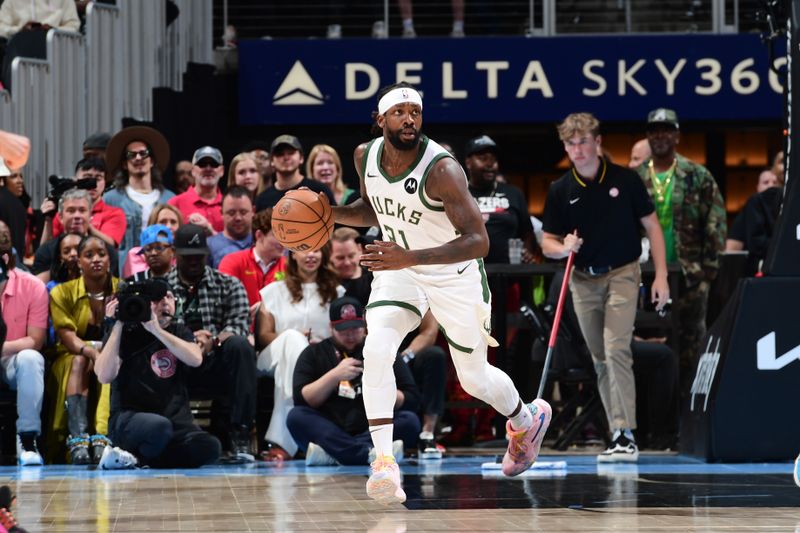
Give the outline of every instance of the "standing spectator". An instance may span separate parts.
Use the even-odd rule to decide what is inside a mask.
[[[497,145],[489,136],[484,135],[468,140],[465,151],[465,163],[469,180],[469,193],[476,199],[489,237],[489,252],[485,258],[485,263],[509,263],[509,239],[516,238],[522,239],[524,244],[522,259],[525,263],[533,262],[534,254],[538,247],[536,243],[525,197],[521,190],[512,185],[497,181],[498,170]]]
[[[195,181],[192,172],[192,162],[187,160],[181,160],[175,165],[174,176],[174,190],[176,194],[182,194],[195,185]]]
[[[302,175],[301,170],[304,159],[302,146],[297,137],[285,134],[277,137],[273,140],[270,150],[272,166],[275,172],[275,183],[256,198],[256,210],[260,211],[269,207],[274,207],[287,191],[306,187],[315,192],[324,192],[332,205],[335,205],[335,199],[332,192],[323,184]]]
[[[253,242],[252,223],[254,213],[251,195],[245,187],[235,186],[226,192],[222,202],[222,213],[224,224],[224,230],[209,238],[208,243],[210,252],[209,259],[211,266],[217,268],[224,257],[229,254],[250,248]]]
[[[106,150],[111,138],[110,134],[103,132],[99,132],[91,135],[85,139],[82,147],[83,159],[98,158],[105,161]]]
[[[598,120],[588,112],[568,115],[558,127],[558,133],[573,167],[551,185],[545,204],[543,250],[548,258],[561,259],[575,252],[575,269],[572,274],[570,286],[580,327],[592,356],[597,374],[599,392],[613,436],[611,446],[598,456],[598,462],[636,462],[639,452],[632,431],[636,429],[636,395],[631,346],[641,274],[638,260],[641,253],[640,227],[644,226],[651,243],[656,272],[651,294],[659,309],[665,305],[669,296],[663,237],[651,200],[641,181],[633,171],[608,162],[597,155],[601,140]]]
[[[402,38],[415,38],[417,35],[414,27],[413,16],[413,7],[412,0],[398,0],[403,27]],[[464,0],[451,0],[451,5],[453,22],[450,37],[461,38],[465,37],[464,26]]]
[[[655,203],[657,216],[663,230],[666,246],[667,262],[679,261],[683,275],[675,310],[679,316],[680,357],[682,390],[686,390],[691,379],[691,363],[700,352],[702,340],[706,332],[706,318],[710,283],[715,279],[719,266],[719,253],[724,250],[726,231],[726,212],[722,196],[712,175],[706,168],[677,153],[676,148],[680,138],[679,124],[676,112],[670,109],[660,108],[649,112],[647,122],[647,136],[653,156],[637,169]]]
[[[4,381],[17,392],[17,462],[22,466],[44,464],[36,442],[41,432],[41,412],[44,389],[44,359],[41,353],[46,337],[49,301],[47,291],[43,283],[34,276],[16,268],[16,261],[12,252],[11,234],[6,224],[0,222],[0,292],[2,296],[2,317],[7,327],[7,333],[2,346],[2,356],[0,360]]]
[[[99,462],[105,447],[110,443],[106,437],[109,408],[109,388],[101,385],[96,407],[89,408],[89,387],[96,385],[92,366],[99,353],[104,335],[106,305],[116,291],[118,279],[112,275],[108,251],[102,240],[92,236],[85,236],[78,248],[81,277],[54,287],[51,292],[50,311],[58,341],[57,358],[53,364],[49,387],[53,395],[54,411],[52,415],[52,427],[48,435],[48,454],[55,454],[63,443],[66,429],[69,434],[67,442],[72,464],[86,464]],[[94,422],[95,434],[89,437],[90,411],[94,411]],[[63,410],[66,404],[66,420]]]
[[[80,189],[72,189],[65,192],[59,201],[59,213],[66,232],[74,233],[84,236],[89,236],[91,205],[91,198],[88,191]],[[32,272],[46,283],[50,280],[49,275],[53,263],[57,261],[58,253],[58,239],[51,239],[44,243],[38,248],[34,257]],[[118,258],[116,249],[101,239],[106,247],[114,272],[118,272]]]
[[[230,275],[240,280],[245,287],[252,313],[261,301],[260,292],[262,288],[275,281],[284,279],[287,261],[283,247],[272,231],[271,219],[272,209],[268,208],[255,214],[253,218],[253,245],[251,249],[234,252],[223,258],[219,265],[220,272]]]
[[[332,301],[329,312],[331,336],[319,343],[310,345],[301,353],[293,374],[293,396],[295,405],[288,414],[287,426],[300,448],[306,452],[306,466],[339,464],[346,465],[365,465],[375,458],[370,456],[372,449],[368,423],[362,396],[361,377],[363,370],[363,347],[366,331],[363,306],[353,298],[343,297]],[[400,451],[403,445],[414,446],[419,430],[419,421],[414,413],[419,403],[419,394],[408,368],[399,356],[395,359],[393,370],[397,383],[397,396],[394,407],[394,440]]]
[[[223,157],[219,149],[209,146],[204,146],[195,151],[192,161],[192,172],[195,182],[194,186],[183,193],[169,200],[168,203],[178,208],[181,212],[186,223],[193,224],[203,227],[208,235],[213,235],[223,230],[224,224],[221,213],[222,195],[218,185],[220,179],[224,173]]]
[[[195,341],[201,347],[204,357],[202,365],[190,375],[189,383],[190,391],[198,390],[213,394],[212,425],[223,423],[227,428],[215,428],[221,433],[227,433],[229,448],[238,460],[254,461],[250,446],[250,431],[255,415],[256,368],[254,351],[247,339],[249,328],[248,299],[242,284],[236,279],[207,266],[208,250],[204,228],[193,224],[181,226],[175,236],[175,248],[177,256],[177,267],[166,276],[176,297],[179,321],[194,332]]]
[[[258,164],[254,156],[249,152],[243,152],[233,158],[229,168],[227,186],[229,190],[234,186],[239,186],[243,187],[249,191],[253,201],[260,194],[266,189],[263,177],[258,168]]]
[[[24,207],[21,201],[9,191],[8,187],[0,187],[0,220],[6,223],[10,229],[14,248],[18,254],[24,254],[25,250],[26,212]],[[1,156],[0,159],[0,178],[8,179],[8,177],[15,173],[5,163]],[[0,137],[0,145],[4,139]]]
[[[107,448],[100,463],[101,468],[121,468],[133,466],[141,460],[142,464],[165,468],[192,468],[215,462],[220,454],[220,441],[198,428],[192,416],[186,382],[188,369],[201,366],[203,359],[200,347],[195,343],[192,331],[173,321],[176,310],[174,293],[164,280],[150,281],[152,288],[160,287],[164,296],[151,305],[151,320],[143,323],[127,324],[115,320],[107,341],[96,362],[95,369],[100,383],[111,383],[111,414],[109,424],[114,442],[122,448]],[[110,316],[116,308],[116,302],[109,307]]]
[[[326,244],[321,250],[309,252],[290,252],[285,278],[268,285],[261,290],[262,303],[260,309],[258,337],[259,345],[264,347],[258,355],[257,368],[260,374],[273,376],[275,380],[273,413],[265,439],[273,446],[267,451],[266,460],[277,461],[292,459],[298,448],[286,426],[286,418],[293,405],[292,378],[297,359],[309,343],[316,343],[330,337],[329,305],[337,297],[343,295],[344,291],[339,285],[337,276],[330,266],[330,245]]]
[[[158,224],[169,228],[174,236],[178,229],[183,224],[181,212],[175,207],[168,204],[157,204],[150,214],[147,227]],[[129,250],[124,263],[122,273],[122,278],[127,278],[139,272],[143,272],[149,268],[148,263],[145,257],[141,252],[142,246],[136,246]]]
[[[650,159],[652,154],[650,148],[649,142],[647,138],[636,141],[632,147],[628,164],[628,168],[636,169],[643,163]]]
[[[346,186],[343,179],[341,159],[334,148],[325,144],[320,144],[314,146],[310,152],[306,164],[306,173],[310,178],[323,184],[329,188],[333,194],[335,199],[336,205],[344,205],[353,201],[360,196],[359,192]]]
[[[149,215],[156,204],[165,203],[175,195],[163,186],[162,175],[169,162],[170,151],[168,143],[162,134],[156,130],[143,126],[127,127],[114,135],[108,145],[106,160],[110,175],[114,175],[114,189],[106,193],[103,198],[108,205],[121,208],[125,213],[127,221],[125,235],[119,245],[119,254],[124,258],[130,249],[139,245],[139,237],[141,232],[148,224]]]
[[[90,158],[79,161],[75,170],[74,180],[89,179],[97,180],[95,188],[88,190],[92,203],[90,222],[88,229],[90,234],[96,236],[111,246],[117,248],[124,237],[127,223],[125,213],[122,209],[108,205],[104,202],[102,197],[106,183],[106,169],[105,160],[98,158]],[[57,237],[65,230],[58,213],[54,218],[46,218],[43,240],[49,240],[47,233],[52,232],[52,237]],[[54,211],[56,206],[49,200],[45,200],[42,206],[42,212],[49,212]]]

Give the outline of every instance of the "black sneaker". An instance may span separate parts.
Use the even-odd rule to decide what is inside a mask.
[[[620,432],[612,442],[608,448],[597,456],[598,463],[632,463],[638,461],[639,451],[636,442],[626,437],[624,433]]]
[[[87,465],[93,463],[89,453],[89,449],[90,439],[88,435],[81,435],[74,437],[70,435],[66,443],[69,450],[72,465]]]
[[[240,462],[254,462],[255,458],[250,448],[250,429],[244,426],[230,429],[230,442],[231,452],[234,459]]]
[[[418,442],[418,458],[421,460],[434,460],[441,459],[443,455],[442,448],[444,448],[437,444],[432,433],[428,432],[424,432],[420,434]]]

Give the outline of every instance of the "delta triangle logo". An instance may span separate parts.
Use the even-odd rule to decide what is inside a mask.
[[[292,67],[273,97],[273,105],[322,105],[324,101],[323,95],[307,71],[298,59]]]

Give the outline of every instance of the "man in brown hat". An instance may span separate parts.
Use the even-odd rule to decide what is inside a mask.
[[[124,237],[119,246],[120,257],[124,257],[131,248],[139,245],[139,237],[143,228],[147,226],[148,219],[154,205],[167,202],[175,194],[164,187],[162,175],[169,162],[170,150],[167,141],[161,133],[152,128],[144,126],[135,126],[126,128],[115,134],[107,146],[106,160],[113,183],[114,189],[106,193],[103,198],[106,204],[121,208],[126,213],[127,227]]]

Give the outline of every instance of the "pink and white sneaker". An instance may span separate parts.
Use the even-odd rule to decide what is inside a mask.
[[[399,467],[393,457],[389,456],[381,456],[371,463],[372,473],[366,484],[367,495],[371,498],[385,505],[389,505],[395,503],[403,503],[406,499],[406,495],[401,486],[400,473]]]
[[[547,429],[550,423],[552,415],[552,408],[545,400],[537,399],[525,406],[529,409],[534,420],[533,424],[529,429],[516,431],[512,429],[511,421],[507,422],[506,427],[509,438],[508,448],[502,462],[502,473],[507,476],[515,476],[527,470],[536,460]]]

